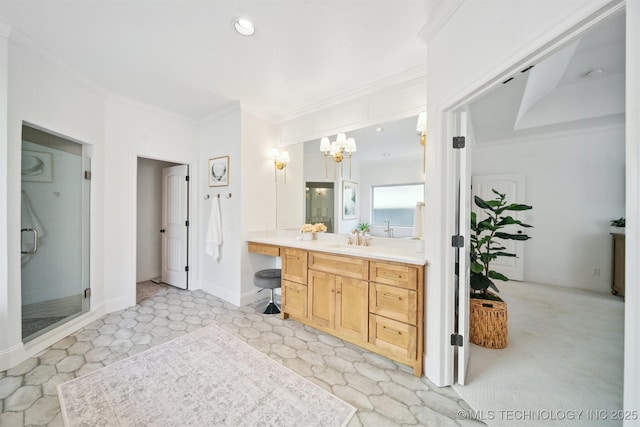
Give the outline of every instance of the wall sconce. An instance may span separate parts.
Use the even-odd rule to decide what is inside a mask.
[[[416,130],[420,135],[420,143],[423,147],[423,173],[426,173],[426,144],[427,140],[426,131],[426,121],[427,123],[426,111],[424,111],[419,114],[417,123]]]
[[[277,148],[273,148],[271,151],[271,157],[274,163],[274,168],[275,180],[277,183],[277,171],[280,170],[284,171],[284,182],[286,185],[286,168],[289,161],[289,154],[285,151],[281,151]]]
[[[331,157],[334,161],[334,181],[336,178],[336,163],[340,163],[341,171],[343,175],[342,162],[346,156],[349,160],[349,178],[351,178],[351,158],[353,152],[357,151],[356,143],[354,138],[347,138],[344,133],[338,133],[335,141],[331,142],[328,137],[321,137],[320,149],[323,153],[325,160],[325,175],[328,179],[327,159]]]

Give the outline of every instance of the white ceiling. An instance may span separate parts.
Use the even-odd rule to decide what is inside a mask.
[[[428,6],[438,3],[430,0],[407,0],[295,1],[291,0],[235,1],[224,0],[194,1],[107,1],[101,0],[65,1],[56,0],[22,1],[1,0],[0,5],[0,22],[13,28],[17,39],[26,37],[61,62],[107,91],[166,109],[197,120],[202,120],[230,102],[237,101],[278,120],[309,107],[371,84],[392,78],[396,81],[426,73],[426,45],[418,35],[427,21]],[[233,29],[233,20],[241,15],[255,22],[256,31],[253,37],[239,36]]]
[[[470,105],[470,114],[475,143],[479,144],[494,143],[551,131],[571,131],[581,128],[618,122],[624,117],[625,107],[625,16],[621,14],[604,22],[578,39],[555,51],[537,63],[529,70],[515,73],[512,80],[501,85]],[[603,71],[595,77],[586,76],[588,72],[599,69]]]

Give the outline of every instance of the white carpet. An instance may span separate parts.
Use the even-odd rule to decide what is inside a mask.
[[[595,426],[622,425],[621,421],[615,419],[622,407],[623,393],[623,348],[624,304],[621,298],[610,295],[543,285],[517,282],[500,284],[500,295],[508,304],[509,343],[507,349],[491,350],[472,344],[466,385],[453,387],[489,426],[557,426],[571,424],[583,426]]]
[[[58,392],[64,420],[67,426],[281,426],[345,426],[355,412],[355,408],[288,369],[216,326],[212,325],[58,386]]]

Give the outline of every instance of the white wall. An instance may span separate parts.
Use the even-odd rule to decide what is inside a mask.
[[[176,163],[159,161],[140,157],[137,160],[137,219],[136,282],[147,281],[161,276],[161,235],[159,231],[162,226],[162,172],[164,168],[177,165]]]
[[[544,135],[488,147],[478,146],[473,149],[473,175],[524,174],[526,181],[524,202],[534,207],[525,214],[524,221],[535,227],[526,231],[533,238],[524,244],[524,281],[577,288],[606,293],[610,293],[611,275],[611,251],[610,220],[624,216],[625,206],[624,194],[625,184],[624,122],[616,126],[596,129],[583,129],[560,135]]]
[[[304,155],[303,144],[294,144],[281,148],[289,153],[290,159],[286,172],[287,178],[286,184],[284,181],[284,174],[278,170],[278,181],[276,185],[276,195],[277,199],[276,210],[277,220],[276,229],[298,229],[304,223],[305,197],[305,180],[307,163],[304,159]],[[274,167],[271,162],[272,175]]]
[[[111,96],[106,99],[105,108],[106,148],[106,164],[105,209],[110,213],[105,219],[105,235],[110,237],[105,241],[105,283],[110,284],[105,289],[105,302],[108,311],[119,310],[135,304],[137,213],[137,158],[143,157],[189,165],[191,176],[197,176],[199,135],[197,125],[187,119],[141,104]],[[189,254],[195,253],[198,225],[194,224],[189,230]],[[198,200],[194,200],[198,185],[197,181],[190,185],[189,210],[194,213]],[[193,254],[189,260],[190,267],[195,269],[196,265]],[[196,284],[190,280],[190,287]]]
[[[265,293],[257,294],[258,289],[253,284],[254,275],[256,271],[266,268],[274,268],[279,260],[274,257],[253,254],[249,254],[247,250],[246,237],[248,232],[259,230],[274,230],[276,225],[276,184],[274,176],[274,166],[270,156],[270,150],[276,146],[277,140],[277,127],[270,121],[243,107],[241,117],[241,144],[242,156],[241,160],[242,184],[240,195],[242,202],[241,216],[242,220],[241,230],[240,259],[242,270],[240,281],[240,306],[252,302],[259,298],[266,298]],[[292,178],[301,176],[301,164],[293,164],[287,172],[287,185],[292,185],[299,181]],[[278,180],[282,179],[282,172],[278,171]]]
[[[91,185],[91,256],[90,281],[93,289],[92,302],[95,315],[101,311],[104,299],[103,284],[103,264],[99,261],[103,255],[104,235],[103,231],[104,211],[104,106],[102,93],[82,80],[72,77],[66,69],[41,55],[33,53],[35,48],[23,40],[11,40],[8,44],[8,74],[1,74],[2,85],[8,85],[8,104],[6,132],[7,144],[5,153],[7,161],[7,188],[0,187],[0,199],[7,201],[6,217],[7,231],[6,249],[7,255],[7,271],[0,272],[1,282],[0,313],[6,313],[0,331],[0,370],[17,363],[25,357],[25,349],[21,343],[21,288],[20,237],[21,137],[23,120],[48,130],[91,145],[93,178]],[[30,343],[28,351],[32,354],[60,339],[52,337]],[[76,329],[78,322],[89,321],[89,315],[75,321]],[[4,221],[5,211],[1,212]]]
[[[451,384],[453,380],[453,348],[449,345],[450,335],[453,331],[453,251],[450,247],[450,238],[454,230],[454,157],[449,138],[453,135],[445,112],[466,97],[523,65],[528,57],[607,3],[607,0],[575,1],[539,1],[527,0],[515,2],[489,0],[475,1],[443,2],[441,18],[425,36],[428,44],[427,101],[427,131],[429,138],[427,149],[426,199],[432,202],[426,205],[425,250],[430,263],[427,270],[426,315],[426,347],[425,374],[437,385]]]
[[[222,228],[222,244],[219,260],[215,260],[205,254],[205,238],[199,238],[197,253],[200,266],[198,276],[199,286],[206,291],[237,305],[240,305],[240,292],[241,270],[240,258],[242,227],[241,209],[242,205],[241,184],[242,170],[241,142],[241,112],[239,103],[231,107],[201,126],[199,156],[200,173],[196,177],[201,189],[197,194],[197,198],[202,201],[198,213],[198,222],[202,225],[203,235],[213,205],[219,201],[220,205]],[[208,159],[221,156],[229,156],[229,185],[222,187],[208,187]],[[204,200],[205,195],[211,195],[210,199]],[[230,192],[232,198],[226,198]],[[218,200],[217,195],[221,196]]]

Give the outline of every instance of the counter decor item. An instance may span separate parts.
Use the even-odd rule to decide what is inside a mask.
[[[300,229],[301,235],[301,239],[305,241],[310,241],[315,239],[315,233],[320,232],[327,232],[327,227],[322,223],[317,223],[313,224],[304,224]]]
[[[505,194],[500,193],[494,189],[495,199],[486,201],[476,195],[474,201],[475,205],[482,210],[482,220],[478,221],[478,216],[475,212],[471,212],[471,227],[470,248],[471,270],[470,283],[471,287],[470,314],[470,342],[489,348],[503,348],[507,346],[507,304],[489,289],[499,292],[493,280],[508,281],[507,277],[501,273],[491,269],[491,262],[500,257],[516,257],[515,253],[504,252],[506,249],[498,239],[507,240],[525,241],[532,238],[520,231],[513,233],[502,231],[506,226],[517,226],[527,228],[533,227],[515,219],[504,212],[511,211],[523,211],[533,209],[530,205],[507,203]]]

